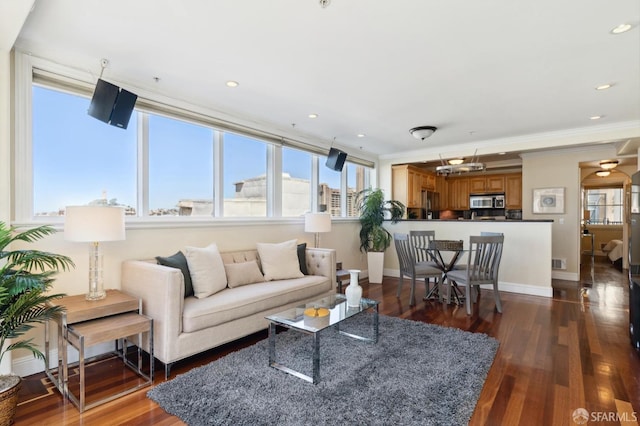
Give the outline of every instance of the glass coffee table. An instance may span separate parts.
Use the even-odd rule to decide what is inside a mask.
[[[304,304],[288,310],[265,317],[269,322],[269,366],[293,375],[314,384],[320,383],[320,331],[326,328],[335,326],[341,334],[356,339],[377,344],[378,338],[378,324],[379,320],[378,306],[379,302],[370,299],[362,298],[359,307],[348,307],[345,294],[335,294],[318,300]],[[313,368],[312,377],[276,362],[276,326],[280,326],[313,336]],[[369,310],[373,310],[373,337],[367,337],[346,332],[339,329],[341,322],[349,318],[360,314]]]

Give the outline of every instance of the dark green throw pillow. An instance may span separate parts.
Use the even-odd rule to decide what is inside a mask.
[[[163,257],[157,256],[156,259],[158,264],[169,267],[180,269],[183,273],[185,286],[185,292],[184,297],[193,296],[194,294],[191,277],[186,258],[182,252],[180,251],[169,257]]]
[[[307,275],[308,275],[308,271],[306,265],[306,243],[302,243],[297,245],[297,252],[299,263],[300,270],[302,274]]]

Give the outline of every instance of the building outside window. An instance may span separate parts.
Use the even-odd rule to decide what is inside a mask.
[[[265,217],[267,210],[267,171],[266,166],[267,156],[265,143],[248,137],[231,133],[224,133],[223,175],[224,193],[224,217]]]
[[[319,169],[318,202],[318,211],[323,212],[329,212],[333,217],[341,217],[341,207],[340,203],[341,191],[341,172],[335,171],[325,166],[327,158],[326,156],[320,156],[319,161],[320,165]]]
[[[282,152],[282,217],[297,217],[311,211],[311,182],[312,160],[312,154],[296,149],[283,147]]]

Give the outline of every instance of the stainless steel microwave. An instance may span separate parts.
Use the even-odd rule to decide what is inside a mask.
[[[505,195],[471,195],[470,198],[470,209],[505,209]]]

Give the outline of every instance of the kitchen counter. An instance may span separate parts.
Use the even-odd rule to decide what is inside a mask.
[[[383,226],[391,233],[402,233],[407,234],[412,230],[434,230],[436,239],[447,240],[463,240],[465,250],[468,249],[470,235],[479,235],[483,232],[495,232],[504,234],[504,245],[499,274],[499,287],[501,291],[505,291],[547,297],[552,297],[552,227],[554,221],[549,219],[533,220],[475,220],[403,220],[394,224],[388,221]],[[393,243],[385,253],[385,275],[398,276],[399,272],[398,260]],[[460,262],[464,264],[467,260],[465,255]]]

